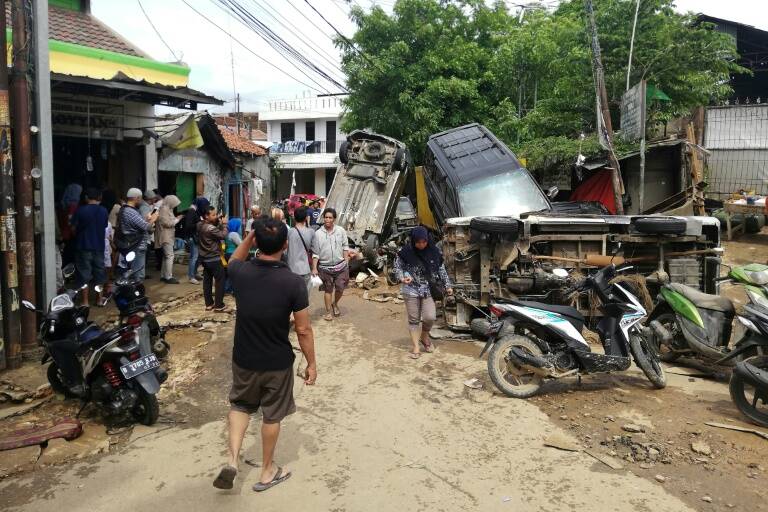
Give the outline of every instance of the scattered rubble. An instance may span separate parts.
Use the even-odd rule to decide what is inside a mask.
[[[626,424],[622,426],[622,430],[632,433],[640,433],[645,432],[645,429],[641,426],[634,424]]]
[[[691,444],[691,450],[696,453],[702,455],[710,456],[712,454],[712,450],[710,446],[706,442],[702,441],[693,441]]]

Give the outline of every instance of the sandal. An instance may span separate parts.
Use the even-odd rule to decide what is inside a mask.
[[[287,473],[283,475],[283,468],[278,467],[277,471],[275,475],[271,481],[266,483],[258,482],[253,485],[252,489],[257,492],[262,492],[288,479],[292,474],[291,472],[287,472]]]
[[[340,310],[337,305],[334,304],[333,307],[333,315],[340,318],[341,314]]]
[[[419,352],[409,352],[409,357],[412,359],[419,359],[421,355],[421,353]]]
[[[237,470],[234,466],[226,465],[220,470],[219,474],[213,483],[213,486],[219,489],[233,489],[233,483],[237,473]]]
[[[212,304],[211,306],[207,306],[205,307],[205,311],[211,311],[215,308],[214,307]]]
[[[333,319],[333,315],[330,313],[328,313],[323,316],[323,319],[327,321],[332,321]]]
[[[428,353],[433,353],[435,349],[433,344],[431,342],[429,343],[425,343],[422,341],[421,340],[420,344],[424,347],[424,351]]]

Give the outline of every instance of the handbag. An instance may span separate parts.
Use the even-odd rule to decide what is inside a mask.
[[[427,264],[421,256],[417,254],[417,256],[421,262],[422,267],[424,268],[429,288],[430,294],[433,300],[443,300],[445,293],[445,288],[442,282],[437,278],[432,275]]]

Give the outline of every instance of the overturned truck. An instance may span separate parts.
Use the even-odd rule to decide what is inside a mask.
[[[446,306],[446,319],[449,326],[458,330],[469,329],[471,320],[480,314],[476,309],[486,307],[492,298],[514,298],[558,304],[568,303],[570,298],[563,295],[569,278],[556,276],[551,270],[562,268],[574,273],[586,274],[612,261],[633,263],[635,273],[642,275],[652,297],[662,284],[669,282],[683,283],[709,293],[716,293],[714,278],[719,275],[719,222],[708,217],[630,216],[564,213],[551,203],[548,197],[508,148],[483,126],[472,124],[430,136],[425,157],[424,174],[431,207],[441,223],[446,267],[462,299]],[[576,304],[586,316],[595,315],[587,302]],[[623,256],[613,258],[620,248]]]

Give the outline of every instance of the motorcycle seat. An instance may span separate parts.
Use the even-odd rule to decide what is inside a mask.
[[[707,294],[699,291],[691,287],[678,283],[672,283],[668,285],[670,289],[682,295],[691,301],[695,305],[699,308],[723,312],[730,315],[734,314],[735,310],[732,302],[727,298],[716,295]]]
[[[558,314],[565,318],[570,323],[580,332],[582,331],[585,321],[584,317],[577,309],[570,306],[555,305],[536,302],[522,301],[513,301],[513,303],[520,306],[538,309]]]

